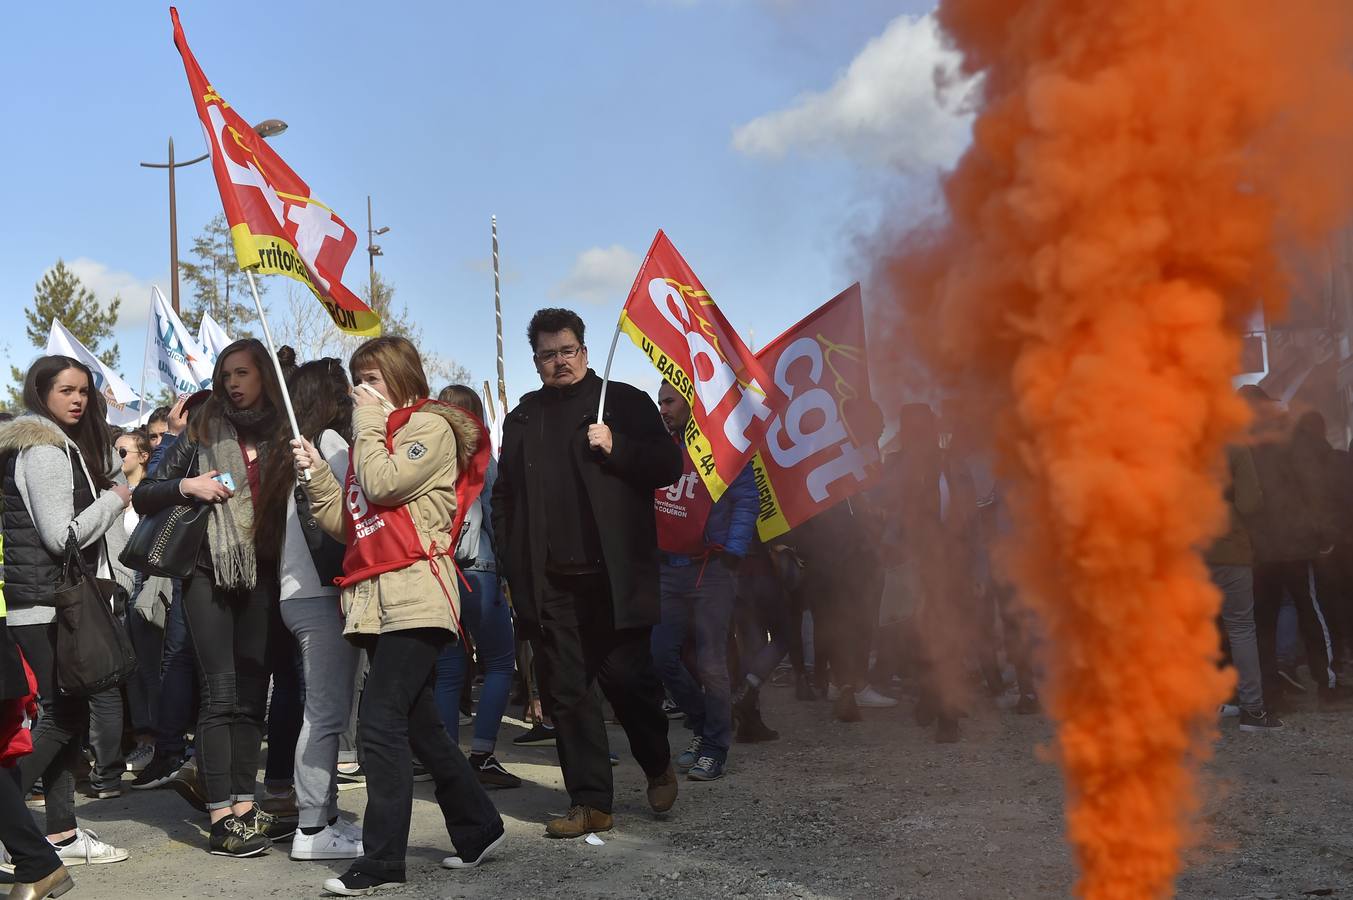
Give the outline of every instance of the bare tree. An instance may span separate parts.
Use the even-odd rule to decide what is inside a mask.
[[[346,361],[365,338],[342,332],[320,308],[309,291],[302,286],[288,284],[286,297],[287,319],[275,325],[278,342],[292,345],[301,361],[334,356]],[[428,379],[434,394],[446,385],[456,383],[473,385],[471,371],[453,359],[431,351],[423,346],[422,327],[413,322],[406,305],[394,305],[394,286],[377,273],[373,293],[369,286],[363,290],[363,299],[382,319],[382,334],[405,336],[418,347]]]

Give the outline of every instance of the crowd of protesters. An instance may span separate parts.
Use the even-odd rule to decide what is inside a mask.
[[[0,425],[4,571],[0,624],[0,834],[16,898],[58,897],[74,886],[68,867],[123,862],[130,854],[77,822],[76,777],[88,773],[89,797],[118,797],[123,790],[173,789],[203,815],[209,853],[252,858],[285,841],[294,860],[352,860],[346,873],[323,882],[332,895],[362,895],[404,882],[415,781],[432,781],[453,850],[447,869],[474,867],[500,850],[506,829],[487,790],[523,784],[497,757],[499,733],[516,689],[527,727],[513,745],[556,747],[569,809],[544,827],[549,836],[571,839],[613,828],[615,807],[608,716],[624,730],[656,814],[673,809],[680,786],[736,777],[735,745],[780,737],[763,718],[761,694],[776,682],[846,724],[914,697],[911,714],[943,744],[961,740],[961,721],[984,693],[1018,715],[1040,711],[1033,649],[1038,637],[992,557],[1010,516],[989,466],[925,404],[903,405],[876,484],[768,543],[758,538],[759,497],[750,465],[713,501],[682,443],[692,409],[668,384],[655,397],[612,381],[598,422],[602,382],[590,367],[583,320],[567,309],[540,309],[527,334],[541,384],[503,418],[500,446],[493,448],[476,391],[454,384],[434,396],[415,346],[398,336],[368,340],[348,360],[273,358],[258,340],[238,340],[220,353],[210,388],[154,412],[142,429],[110,433],[91,371],[70,357],[43,356],[26,373],[23,415]],[[1323,421],[1311,413],[1294,424],[1257,388],[1243,389],[1256,415],[1254,440],[1229,453],[1231,528],[1205,555],[1224,598],[1218,633],[1238,674],[1237,697],[1220,711],[1249,733],[1280,729],[1283,701],[1310,688],[1297,669],[1304,657],[1322,705],[1341,701],[1340,671],[1353,647],[1353,460],[1327,443]],[[137,663],[133,673],[101,691],[68,690],[57,589],[70,581],[73,563],[103,587]],[[177,577],[137,555],[138,536],[153,528],[184,569]],[[869,404],[849,422],[856,441],[880,443],[885,415]],[[361,826],[339,810],[343,790],[368,789]],[[460,750],[459,727],[474,710],[469,755]],[[293,438],[283,392],[293,400],[300,438]]]

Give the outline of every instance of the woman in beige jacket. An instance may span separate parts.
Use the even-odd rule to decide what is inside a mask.
[[[457,525],[457,486],[463,477],[482,477],[481,426],[461,410],[429,399],[426,378],[416,349],[403,337],[382,337],[364,343],[351,358],[350,369],[355,386],[354,441],[349,472],[336,474],[308,441],[294,442],[298,468],[312,473],[306,486],[314,515],[324,530],[347,543],[341,599],[347,637],[367,650],[371,666],[360,706],[360,737],[368,779],[368,799],[363,832],[364,853],[343,876],[325,881],[326,891],[343,896],[364,895],[405,882],[405,864],[412,803],[412,754],[433,774],[437,796],[456,854],[442,861],[449,868],[474,867],[504,840],[504,824],[471,767],[444,728],[434,702],[435,662],[443,646],[459,637],[458,578],[452,557]]]

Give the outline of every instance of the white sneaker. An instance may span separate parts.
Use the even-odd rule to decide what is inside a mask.
[[[71,844],[63,846],[55,846],[59,858],[66,866],[107,864],[124,861],[129,858],[129,851],[101,842],[95,832],[78,827],[76,837]]]
[[[313,835],[308,835],[298,829],[294,836],[289,857],[294,860],[321,860],[357,858],[363,854],[363,848],[360,841],[355,841],[331,826]]]
[[[898,700],[879,693],[871,686],[866,686],[863,690],[855,692],[856,705],[863,708],[891,708],[898,705]]]
[[[7,849],[2,845],[0,845],[0,872],[13,876],[15,869],[15,864]]]
[[[1228,703],[1220,704],[1219,711],[1220,718],[1234,718],[1241,716],[1241,708],[1236,704]]]
[[[145,769],[154,757],[154,745],[140,745],[126,757],[126,770],[130,772],[139,773]]]

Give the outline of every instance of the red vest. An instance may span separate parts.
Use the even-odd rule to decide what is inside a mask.
[[[342,575],[334,581],[337,585],[346,586],[373,578],[381,574],[406,568],[420,560],[429,560],[451,552],[469,505],[477,502],[481,491],[490,453],[489,437],[482,424],[469,412],[459,410],[479,428],[480,441],[467,470],[460,471],[456,483],[457,507],[452,527],[441,547],[435,539],[430,547],[424,548],[408,506],[387,507],[372,503],[365,495],[355,474],[355,455],[351,455],[345,482],[345,507],[347,511],[347,542]],[[440,401],[425,399],[410,406],[392,412],[387,421],[386,449],[392,454],[396,435],[408,422],[413,414],[426,406]]]
[[[693,461],[683,446],[682,455],[684,464],[682,477],[673,485],[656,490],[654,503],[659,547],[663,552],[692,556],[700,556],[706,553],[705,529],[713,504],[709,491],[695,470]]]

